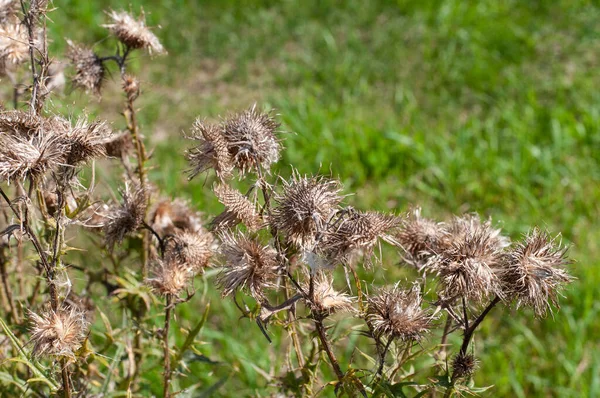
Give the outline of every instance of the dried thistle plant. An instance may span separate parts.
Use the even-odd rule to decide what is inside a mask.
[[[111,250],[116,243],[120,243],[126,235],[136,231],[142,224],[144,220],[145,211],[147,203],[146,198],[147,193],[144,187],[139,186],[131,188],[127,185],[125,191],[122,192],[122,203],[113,207],[107,216],[108,220],[105,225],[104,230],[107,247]]]
[[[398,242],[404,251],[403,260],[408,264],[420,269],[424,268],[430,259],[438,253],[443,248],[446,237],[446,231],[443,224],[422,217],[420,207],[410,211],[407,217],[403,220],[396,236]]]
[[[209,233],[205,231],[198,231],[194,232],[186,231],[176,231],[175,234],[168,238],[165,243],[165,260],[170,263],[177,263],[184,268],[189,269],[196,273],[202,272],[207,265],[213,253],[213,249],[214,237]]]
[[[251,201],[238,191],[225,184],[216,184],[213,189],[215,194],[221,203],[226,207],[225,211],[216,217],[211,223],[211,228],[216,231],[228,229],[234,227],[241,222],[251,231],[257,230],[260,226],[262,221],[257,212],[256,207]]]
[[[333,277],[323,272],[318,272],[314,281],[314,293],[310,303],[311,311],[319,313],[321,315],[330,315],[339,312],[353,312],[354,310],[353,305],[354,301],[352,297],[347,294],[336,291],[333,285]],[[309,291],[309,286],[305,286],[305,290]]]
[[[147,279],[146,283],[158,294],[164,296],[170,295],[177,296],[184,291],[189,284],[195,273],[188,267],[183,266],[180,262],[170,259],[165,261],[157,259],[152,267],[150,271],[151,277]]]
[[[234,166],[233,161],[228,148],[228,144],[219,127],[215,125],[208,124],[200,119],[196,119],[192,128],[192,134],[191,138],[201,143],[197,147],[187,150],[187,157],[192,167],[189,173],[191,178],[210,169],[214,169],[218,178],[222,181],[231,177]]]
[[[67,56],[75,69],[75,74],[72,78],[73,85],[93,93],[99,96],[105,77],[105,68],[103,63],[99,56],[92,50],[74,43],[70,40],[67,40],[68,48]]]
[[[518,308],[522,306],[531,307],[537,316],[542,317],[546,315],[548,311],[552,312],[552,306],[558,307],[558,297],[562,288],[573,279],[564,268],[571,262],[566,256],[567,248],[561,245],[559,239],[550,237],[548,233],[536,228],[525,237],[524,241],[519,243],[507,254],[505,267],[499,272],[506,300],[515,300]]]
[[[61,308],[57,311],[49,310],[44,311],[39,315],[33,312],[29,312],[31,327],[30,329],[33,348],[32,352],[35,357],[50,356],[61,357],[74,360],[76,351],[80,348],[87,335],[88,323],[85,318],[84,313],[74,306],[70,308]]]
[[[145,49],[151,54],[161,54],[165,52],[164,48],[157,37],[151,31],[146,25],[145,16],[143,11],[137,19],[130,14],[124,11],[117,11],[111,10],[108,15],[112,22],[101,26],[110,30],[117,38],[120,41],[131,49]]]

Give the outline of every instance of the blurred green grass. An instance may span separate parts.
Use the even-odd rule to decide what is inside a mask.
[[[597,225],[600,194],[600,136],[599,65],[600,47],[599,6],[590,1],[357,1],[250,1],[138,1],[129,2],[135,12],[143,4],[149,24],[162,26],[156,31],[170,54],[166,57],[137,56],[131,67],[140,74],[145,95],[140,98],[140,120],[146,137],[155,145],[153,178],[168,194],[189,196],[199,208],[211,214],[217,207],[200,178],[188,183],[182,171],[187,167],[181,153],[187,144],[181,137],[196,116],[215,118],[256,102],[275,108],[282,117],[286,151],[278,169],[289,174],[291,163],[303,173],[332,172],[344,181],[348,192],[359,192],[348,200],[357,207],[402,210],[419,203],[427,216],[445,217],[452,213],[476,211],[502,221],[507,232],[516,238],[534,224],[562,233],[565,241],[572,244],[573,272],[579,279],[566,291],[562,309],[552,319],[534,320],[529,312],[496,311],[476,345],[482,361],[475,381],[480,385],[495,384],[492,396],[589,397],[600,395],[600,347],[595,333],[600,330],[598,290],[600,229]],[[269,373],[270,355],[277,357],[277,340],[270,348],[248,320],[239,320],[233,305],[220,303],[213,291],[213,309],[204,335],[206,355],[222,364],[194,363],[194,376],[207,386],[228,375],[234,374],[220,391],[225,396],[234,391],[249,395],[260,393],[267,382],[257,367]],[[110,51],[105,30],[97,26],[105,21],[104,9],[130,7],[121,1],[90,2],[62,1],[51,15],[55,52],[64,50],[63,36],[95,45],[99,51]],[[119,122],[120,95],[109,89],[100,105],[77,92],[69,93],[57,107],[87,110]],[[181,322],[193,324],[198,310],[181,308]]]

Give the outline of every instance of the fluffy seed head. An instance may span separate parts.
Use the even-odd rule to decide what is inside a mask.
[[[228,233],[223,233],[220,237],[222,242],[220,252],[223,258],[223,268],[218,280],[223,296],[232,295],[240,289],[244,289],[256,299],[264,298],[264,289],[272,286],[273,282],[277,275],[277,253],[275,249],[263,244],[255,238],[251,238],[242,234],[235,235]]]
[[[166,261],[180,264],[184,268],[191,270],[194,274],[202,271],[208,264],[209,259],[212,255],[212,248],[214,240],[213,235],[205,231],[197,232],[177,231],[166,241],[165,256]]]
[[[448,231],[446,246],[431,260],[431,268],[437,274],[440,284],[440,290],[439,295],[442,300],[452,301],[460,296],[478,303],[491,295],[497,295],[502,296],[498,274],[498,269],[503,266],[504,256],[504,249],[506,240],[497,229],[493,229],[490,222],[483,223],[475,221],[471,216],[467,218],[459,219],[452,223]]]
[[[508,253],[505,266],[500,275],[504,292],[508,300],[516,299],[517,307],[524,306],[531,307],[537,316],[542,317],[546,315],[548,311],[552,312],[552,305],[558,307],[558,298],[560,290],[573,279],[564,268],[570,261],[566,256],[567,248],[561,245],[559,239],[550,237],[548,233],[535,228],[525,237],[524,241],[519,243]]]
[[[90,49],[76,44],[68,39],[68,48],[67,57],[75,69],[75,74],[72,78],[73,85],[100,96],[105,74],[105,69],[103,63],[97,55]]]
[[[427,311],[422,309],[422,299],[419,286],[416,284],[409,290],[402,290],[397,285],[391,288],[384,288],[368,298],[367,317],[367,321],[372,327],[375,337],[379,339],[383,337],[387,339],[399,339],[405,342],[420,341],[430,329],[433,318],[431,314]]]
[[[163,236],[175,234],[178,231],[193,232],[203,232],[201,214],[191,208],[188,202],[183,199],[177,198],[173,200],[164,200],[159,203],[154,210],[150,218],[152,227],[159,235]]]
[[[219,127],[209,123],[197,118],[193,125],[191,138],[199,142],[199,145],[187,151],[187,157],[192,167],[189,173],[190,179],[201,173],[210,169],[214,169],[218,178],[222,181],[232,176],[232,172],[234,167],[232,158],[229,152],[228,144],[221,132]]]
[[[333,278],[320,271],[315,278],[314,287],[314,299],[312,303],[310,303],[311,311],[326,315],[332,314],[338,312],[350,312],[354,311],[352,306],[353,300],[349,295],[336,291],[333,286]],[[306,290],[308,291],[308,286],[306,286]]]
[[[270,169],[271,164],[276,163],[279,159],[279,154],[281,146],[275,134],[280,124],[274,118],[271,113],[263,113],[257,110],[255,105],[240,114],[235,115],[224,121],[222,128],[223,135],[227,143],[230,156],[231,156],[236,167],[243,173],[260,167],[267,171]]]
[[[443,243],[445,236],[443,225],[422,217],[420,208],[416,208],[408,214],[408,217],[403,220],[396,237],[404,252],[403,260],[408,264],[421,269],[425,266],[430,258],[437,253]]]
[[[467,354],[459,353],[454,358],[452,363],[453,373],[452,377],[456,379],[464,378],[468,378],[473,375],[478,366],[478,362],[476,358],[471,354]]]
[[[295,172],[289,182],[284,181],[284,190],[282,194],[274,196],[278,207],[273,208],[271,222],[276,229],[283,232],[287,239],[295,245],[304,249],[309,249],[315,242],[317,232],[323,231],[328,221],[334,213],[342,199],[340,194],[341,186],[340,182],[319,177],[301,177]]]
[[[151,270],[151,278],[147,279],[146,282],[157,294],[164,295],[170,294],[176,296],[180,294],[186,287],[194,275],[193,271],[183,266],[178,261],[168,261],[156,260]]]
[[[86,337],[88,325],[83,312],[74,306],[70,308],[61,308],[56,312],[49,310],[39,315],[29,311],[31,325],[30,329],[33,346],[32,352],[35,357],[54,356],[75,360],[75,353],[81,346]]]
[[[131,189],[127,185],[125,190],[122,194],[123,199],[121,205],[113,206],[108,215],[108,220],[105,225],[104,230],[107,247],[112,250],[115,244],[122,242],[125,236],[137,230],[143,222],[145,211],[147,205],[146,198],[147,193],[143,187],[136,187]]]
[[[227,209],[215,218],[211,223],[211,228],[217,231],[232,228],[241,222],[251,231],[257,230],[261,224],[261,219],[257,213],[255,205],[242,194],[238,191],[225,184],[216,184],[213,189],[218,199]]]
[[[145,15],[142,13],[137,19],[125,11],[118,12],[113,10],[107,13],[112,22],[101,26],[110,30],[117,38],[121,42],[132,49],[145,49],[151,54],[161,54],[165,52],[163,47],[159,40],[150,30],[146,25],[145,20]]]
[[[133,142],[130,132],[125,131],[117,134],[113,134],[104,138],[103,143],[105,152],[108,157],[123,158],[129,155],[134,149]]]
[[[337,220],[331,223],[324,235],[323,239],[317,245],[317,251],[325,257],[329,263],[334,263],[339,261],[346,262],[350,261],[355,253],[362,252],[364,257],[366,267],[370,265],[374,249],[380,238],[381,239],[392,244],[397,244],[393,236],[388,233],[396,229],[401,222],[401,219],[393,215],[389,215],[375,212],[363,212],[352,209],[346,209]]]
[[[91,159],[105,157],[106,153],[105,141],[111,139],[112,131],[105,121],[96,121],[89,123],[84,119],[79,119],[73,127],[69,127],[63,137],[64,142],[67,149],[65,156],[65,161],[67,165],[76,166],[87,162]],[[66,125],[70,126],[69,122],[65,121]]]
[[[29,40],[26,27],[18,21],[14,21],[13,23],[7,23],[1,26],[0,27],[0,58],[7,64],[17,65],[27,60],[29,56]]]

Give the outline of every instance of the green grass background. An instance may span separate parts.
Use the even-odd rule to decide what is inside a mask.
[[[303,173],[332,172],[344,182],[347,192],[357,192],[348,201],[358,208],[401,211],[413,203],[422,206],[426,216],[445,218],[451,214],[475,211],[501,221],[508,234],[517,237],[535,224],[563,234],[563,241],[572,245],[573,273],[578,279],[566,290],[561,310],[546,320],[534,320],[531,313],[501,308],[485,325],[475,345],[482,363],[475,379],[478,385],[496,385],[489,396],[532,397],[600,397],[599,245],[600,146],[600,9],[595,2],[574,0],[552,1],[439,0],[358,1],[181,0],[91,1],[67,0],[56,2],[52,18],[53,51],[61,55],[66,37],[94,45],[100,53],[113,51],[105,29],[98,26],[106,21],[105,8],[143,8],[170,55],[152,58],[138,53],[130,66],[143,81],[139,115],[144,134],[154,148],[152,179],[169,194],[190,197],[198,208],[210,213],[219,209],[201,178],[188,183],[182,172],[187,166],[181,152],[188,144],[182,137],[197,116],[213,119],[257,102],[261,107],[274,107],[282,118],[286,151],[278,167],[285,175],[291,163]],[[212,286],[215,279],[206,279],[206,296],[178,309],[181,326],[192,325],[210,298],[213,305],[203,337],[205,358],[193,362],[185,384],[201,383],[203,389],[227,379],[214,395],[268,395],[266,373],[284,363],[276,340],[270,347],[249,320],[241,319],[231,303],[221,303]],[[60,111],[78,112],[82,109],[120,124],[121,98],[117,92],[118,74],[114,72],[101,104],[76,91],[54,102]],[[160,391],[160,369],[149,373],[157,382],[146,387]]]

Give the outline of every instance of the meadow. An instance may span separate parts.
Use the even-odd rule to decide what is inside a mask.
[[[589,1],[376,1],[162,0],[130,1],[133,11],[143,6],[148,22],[170,54],[160,57],[136,56],[131,65],[139,72],[143,93],[139,100],[139,124],[152,152],[150,179],[168,195],[189,197],[198,209],[216,215],[221,209],[203,177],[189,181],[183,171],[189,168],[182,153],[189,144],[183,137],[198,115],[213,120],[256,103],[281,115],[285,151],[275,170],[289,176],[292,164],[302,173],[330,172],[344,183],[346,192],[357,192],[346,200],[354,207],[400,212],[419,204],[427,217],[442,218],[473,211],[501,222],[504,230],[517,239],[534,224],[562,234],[563,241],[571,246],[572,274],[578,279],[565,290],[560,310],[540,321],[530,314],[504,308],[493,313],[475,342],[481,363],[475,377],[476,386],[494,386],[482,396],[539,397],[594,397],[600,395],[600,294],[600,228],[595,224],[600,214],[600,95],[597,89],[600,85],[600,8]],[[209,301],[210,309],[202,334],[203,346],[191,363],[186,385],[198,385],[204,396],[267,396],[277,370],[286,362],[276,335],[270,345],[252,321],[240,318],[236,307],[213,288],[215,272],[208,272],[196,282],[200,293],[176,314],[182,328],[194,326]],[[104,9],[127,7],[122,1],[112,0],[101,2],[65,0],[51,14],[52,53],[62,54],[66,37],[110,50],[105,41]],[[54,108],[69,113],[87,112],[119,122],[118,75],[115,71],[100,102],[69,89],[53,101]],[[396,264],[383,264],[390,281],[403,275]],[[160,370],[147,369],[156,380],[146,388],[160,392]],[[98,171],[110,178],[111,170]],[[352,356],[352,343],[345,354]]]

